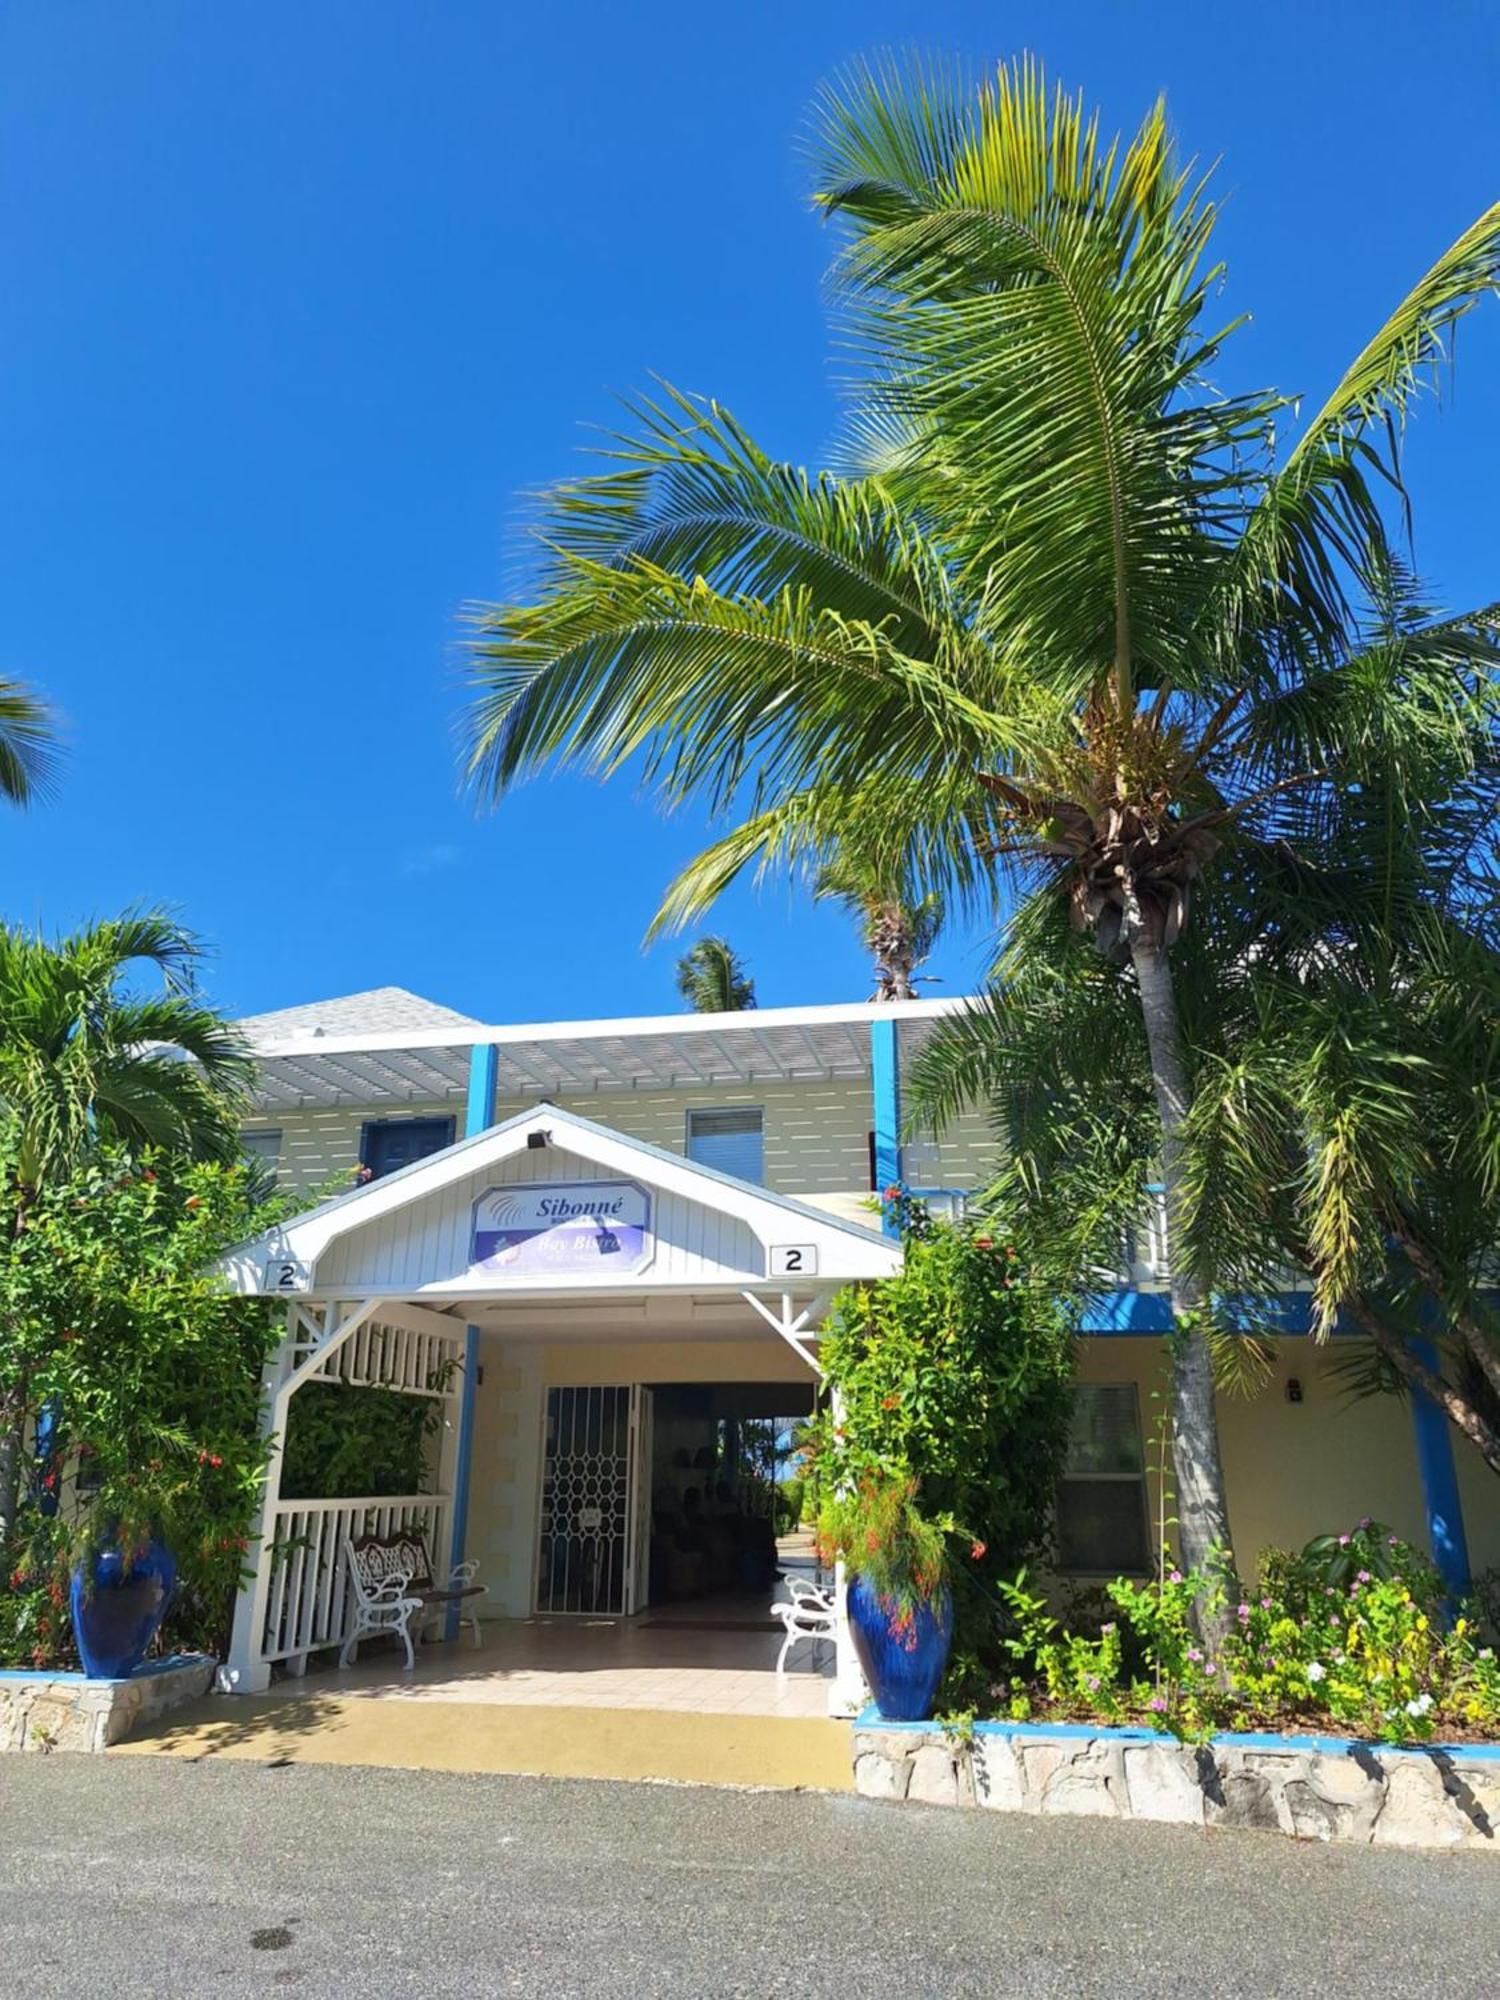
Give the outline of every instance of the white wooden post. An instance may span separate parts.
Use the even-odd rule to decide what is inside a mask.
[[[279,1392],[290,1372],[298,1309],[288,1306],[284,1334],[262,1372],[261,1437],[270,1439],[270,1450],[261,1492],[250,1529],[254,1572],[251,1582],[242,1585],[235,1600],[229,1658],[219,1677],[223,1691],[240,1694],[265,1692],[270,1686],[271,1664],[262,1658],[262,1641],[271,1577],[272,1554],[264,1533],[277,1505],[284,1446],[284,1426],[277,1428]]]
[[[849,1717],[858,1715],[870,1702],[871,1694],[853,1646],[847,1609],[848,1591],[846,1565],[840,1560],[835,1564],[834,1597],[835,1618],[834,1623],[835,1672],[829,1691],[828,1707],[831,1717]],[[836,1388],[830,1393],[835,1425],[843,1420],[843,1401],[841,1392]]]

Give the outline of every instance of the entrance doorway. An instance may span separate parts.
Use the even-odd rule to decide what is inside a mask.
[[[783,1538],[798,1525],[795,1428],[814,1407],[812,1384],[654,1384],[649,1493],[649,1545],[645,1600],[654,1619],[733,1626],[770,1624],[769,1609],[784,1562]]]
[[[770,1624],[769,1608],[785,1559],[785,1535],[797,1527],[795,1429],[814,1407],[811,1383],[673,1384],[552,1388],[546,1397],[533,1600],[537,1615],[621,1617],[645,1611],[675,1620],[735,1626]]]

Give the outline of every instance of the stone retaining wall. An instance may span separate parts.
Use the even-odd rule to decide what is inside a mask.
[[[855,1789],[867,1797],[1038,1814],[1136,1818],[1196,1827],[1261,1829],[1308,1839],[1500,1850],[1500,1749],[1466,1746],[1395,1751],[1326,1737],[1221,1736],[1199,1750],[1145,1731],[1095,1729],[1082,1725],[980,1724],[967,1744],[927,1723],[893,1724],[868,1711],[854,1726]]]
[[[129,1678],[116,1680],[94,1680],[80,1673],[0,1672],[0,1752],[103,1751],[135,1727],[207,1692],[217,1663],[209,1656],[193,1655],[148,1661]]]

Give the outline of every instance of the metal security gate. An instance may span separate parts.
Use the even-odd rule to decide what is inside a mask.
[[[637,1537],[632,1529],[640,1510],[640,1436],[643,1390],[626,1386],[553,1388],[547,1394],[543,1445],[535,1599],[537,1613],[623,1615],[636,1608]],[[649,1458],[643,1475],[649,1483]]]

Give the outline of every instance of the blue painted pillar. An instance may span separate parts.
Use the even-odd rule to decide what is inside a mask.
[[[1451,1597],[1458,1600],[1470,1587],[1470,1565],[1453,1453],[1450,1423],[1440,1407],[1419,1390],[1413,1389],[1410,1400],[1432,1559],[1443,1577]],[[1440,1360],[1431,1340],[1421,1336],[1410,1341],[1414,1356],[1436,1375]]]
[[[872,1080],[872,1114],[874,1138],[874,1168],[877,1195],[883,1198],[888,1188],[902,1185],[902,1161],[901,1156],[899,1058],[896,1019],[876,1015],[871,1024]],[[896,1222],[887,1214],[884,1221],[884,1232],[891,1237],[900,1234]]]
[[[478,1374],[478,1332],[474,1326],[466,1328],[457,1447],[454,1470],[450,1563],[454,1565],[464,1561]],[[472,1137],[488,1129],[495,1121],[498,1072],[498,1048],[488,1042],[471,1048],[465,1120],[465,1137]],[[456,1640],[460,1627],[460,1607],[455,1604],[448,1610],[445,1637]]]

